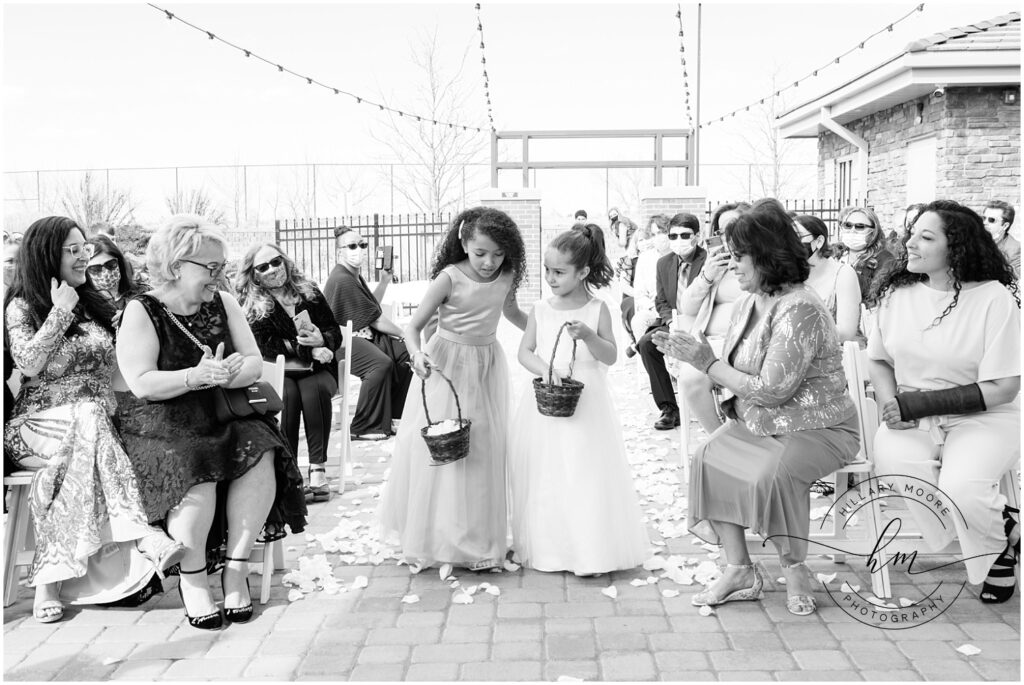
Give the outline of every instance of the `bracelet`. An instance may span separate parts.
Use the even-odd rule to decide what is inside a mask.
[[[701,277],[710,285],[714,285],[714,281],[713,279],[709,279],[705,272],[702,270],[700,273]]]
[[[189,374],[193,367],[190,367],[185,369],[184,383],[184,387],[188,390],[193,390],[192,386],[189,385]]]
[[[704,374],[708,374],[710,370],[710,369],[716,362],[720,361],[718,357],[713,357],[710,363],[704,368],[703,372]]]

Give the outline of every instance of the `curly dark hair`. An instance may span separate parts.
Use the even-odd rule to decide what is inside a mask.
[[[933,321],[932,326],[936,325],[957,305],[963,282],[1000,281],[1011,293],[1020,307],[1019,291],[1014,271],[985,228],[982,217],[970,208],[950,200],[936,200],[926,205],[915,221],[915,226],[924,214],[931,212],[939,216],[947,241],[947,261],[953,287],[953,299],[943,312]],[[910,272],[907,268],[908,256],[904,253],[890,264],[887,269],[876,277],[872,289],[872,296],[877,302],[890,291],[928,280],[927,274]]]
[[[805,248],[797,235],[793,220],[782,205],[775,198],[765,198],[755,202],[751,208],[725,229],[725,236],[730,249],[736,256],[749,255],[761,277],[761,289],[765,294],[773,295],[779,292],[784,285],[805,282],[811,272]]]
[[[85,233],[74,220],[66,217],[50,216],[35,221],[25,232],[21,246],[13,281],[4,298],[4,309],[16,297],[23,298],[28,303],[33,325],[40,328],[54,306],[51,297],[51,278],[60,279],[60,274],[64,242],[73,229]],[[73,311],[76,317],[65,333],[65,337],[83,334],[81,324],[88,320],[93,320],[113,335],[115,331],[112,320],[116,312],[114,305],[87,280],[76,288],[79,300]]]
[[[731,211],[736,211],[742,213],[750,209],[751,205],[746,202],[740,202],[736,203],[725,203],[716,208],[711,218],[709,225],[709,235],[714,236],[721,233],[720,220],[722,215]]]
[[[602,287],[610,285],[614,277],[615,272],[600,240],[600,227],[593,224],[578,225],[556,236],[549,245],[550,248],[567,255],[572,266],[579,270],[589,266],[590,271],[584,281],[587,286]]]
[[[116,260],[120,271],[120,277],[117,288],[117,296],[122,297],[131,297],[146,291],[146,286],[138,281],[135,276],[133,267],[119,247],[107,235],[98,234],[87,242],[94,246],[96,255],[103,254],[108,254]],[[87,281],[92,284],[92,278],[87,269]]]
[[[463,241],[467,241],[479,232],[494,241],[506,253],[501,267],[501,271],[513,271],[512,293],[515,293],[526,275],[526,252],[522,237],[516,224],[508,215],[499,210],[480,206],[464,210],[455,217],[447,234],[438,245],[430,276],[431,280],[437,277],[445,267],[468,259],[468,255],[463,246]]]

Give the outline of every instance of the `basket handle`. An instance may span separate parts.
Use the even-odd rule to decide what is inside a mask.
[[[451,380],[441,372],[439,368],[434,365],[433,369],[449,386],[455,399],[459,424],[462,425],[462,421],[461,406],[458,395]],[[428,425],[432,423],[427,405],[427,401],[425,388],[426,384],[426,378],[421,384],[421,391],[424,410]]]
[[[552,349],[549,367],[548,384],[551,385],[553,378],[553,368],[556,352],[560,338],[564,329],[568,326],[570,322],[566,321],[560,327],[556,336],[555,342]],[[569,366],[569,372],[567,378],[572,378],[572,374],[575,360],[577,345],[577,340],[573,339],[571,358]]]

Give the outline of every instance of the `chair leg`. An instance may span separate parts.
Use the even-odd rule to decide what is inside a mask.
[[[678,403],[680,418],[680,463],[683,468],[683,484],[688,486],[690,479],[690,455],[689,451],[690,435],[690,415],[688,407],[684,399],[680,395]]]
[[[877,568],[871,574],[872,591],[878,598],[890,598],[892,594],[888,569],[888,555],[883,548],[875,552],[873,562]],[[867,525],[869,540],[873,542],[879,539],[879,535],[882,528],[882,520],[878,496],[873,497],[868,495]],[[874,477],[872,472],[868,477]]]
[[[260,604],[266,604],[269,600],[271,585],[274,570],[273,548],[281,543],[279,541],[265,543],[263,547],[263,553],[261,577]]]
[[[8,524],[5,535],[4,602],[5,607],[14,603],[17,599],[19,588],[19,571],[18,560],[21,550],[25,549],[28,532],[30,515],[28,501],[29,485],[15,485],[10,488],[10,505],[8,513]]]

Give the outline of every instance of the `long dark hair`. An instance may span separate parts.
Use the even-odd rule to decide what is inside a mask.
[[[936,200],[926,205],[915,221],[915,225],[925,213],[932,212],[939,216],[947,241],[947,256],[953,289],[953,299],[943,312],[933,321],[932,326],[937,325],[958,303],[963,282],[997,281],[1007,287],[1020,307],[1019,290],[1013,269],[986,230],[981,216],[970,208],[950,200]],[[872,290],[873,297],[877,302],[890,291],[924,281],[929,277],[925,274],[913,273],[907,270],[907,256],[905,252],[892,262],[887,269],[876,278]]]
[[[798,215],[794,219],[812,235],[814,239],[821,237],[824,241],[821,248],[816,252],[823,258],[828,258],[832,256],[833,252],[832,248],[829,242],[828,228],[819,217],[812,215]]]
[[[276,244],[268,242],[251,246],[244,255],[235,279],[234,287],[247,319],[250,323],[268,317],[274,308],[274,298],[257,280],[255,274],[255,256],[264,247],[269,247],[275,250],[283,260],[287,276],[285,283],[286,292],[292,296],[296,296],[308,301],[314,300],[319,291],[314,283],[304,275],[291,258]]]
[[[555,237],[548,247],[568,256],[569,261],[578,271],[588,266],[590,270],[584,281],[587,286],[598,287],[608,286],[614,278],[614,270],[598,236],[600,228],[594,224],[578,225],[572,229],[564,232]]]
[[[526,253],[522,237],[516,224],[509,216],[500,210],[484,207],[476,207],[463,211],[454,218],[447,234],[438,246],[430,276],[433,280],[446,267],[469,258],[462,244],[462,240],[468,240],[479,232],[494,241],[506,253],[500,270],[513,272],[512,293],[516,292],[525,275],[526,269]]]
[[[77,223],[66,217],[50,216],[36,221],[25,231],[12,284],[4,298],[4,310],[13,299],[19,297],[27,302],[32,322],[37,329],[41,327],[53,307],[51,296],[51,278],[60,279],[64,243],[71,231],[76,229],[85,234]],[[64,335],[69,337],[83,333],[81,323],[91,319],[114,335],[112,320],[116,312],[114,305],[87,280],[75,289],[80,299],[74,309],[75,319]]]
[[[117,245],[107,235],[99,234],[87,241],[95,247],[95,254],[110,254],[117,262],[120,273],[120,277],[117,288],[117,296],[131,296],[143,292],[146,288],[137,281],[131,264]],[[87,271],[87,282],[91,283],[91,278]]]

